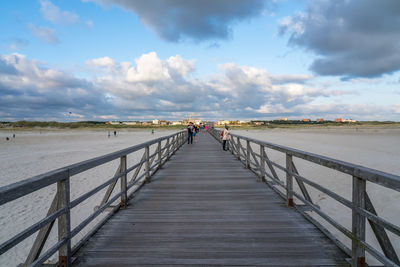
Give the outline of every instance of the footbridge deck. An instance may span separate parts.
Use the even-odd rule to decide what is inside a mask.
[[[345,255],[326,237],[300,214],[293,209],[287,207],[284,201],[265,184],[258,181],[256,176],[236,160],[229,152],[223,151],[221,147],[211,135],[203,133],[198,136],[198,142],[190,145],[184,145],[152,178],[150,183],[143,187],[126,208],[110,219],[89,241],[77,254],[75,265],[80,266],[168,265],[247,265],[340,266],[344,264]]]

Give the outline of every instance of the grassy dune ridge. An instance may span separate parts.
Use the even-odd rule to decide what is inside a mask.
[[[44,121],[18,121],[16,122],[0,122],[0,129],[5,130],[21,130],[44,129],[110,129],[108,130],[117,129],[151,129],[155,128],[160,129],[185,129],[187,125],[137,125],[115,124],[106,124],[106,122],[94,121],[68,122]],[[249,123],[238,125],[230,124],[231,129],[244,129],[248,130],[253,129],[293,128],[317,128],[344,127],[348,128],[367,127],[373,127],[396,128],[400,127],[400,122],[386,121],[363,121],[351,123],[339,123],[327,121],[322,123],[297,121],[288,121],[284,122],[280,121],[272,121],[268,124],[264,125],[253,125]],[[217,129],[224,126],[216,126]]]

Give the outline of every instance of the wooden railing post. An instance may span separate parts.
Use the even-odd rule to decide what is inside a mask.
[[[352,266],[362,267],[366,266],[365,257],[365,248],[361,245],[360,241],[365,241],[365,236],[366,220],[364,216],[357,212],[357,208],[365,209],[365,199],[366,185],[366,181],[358,177],[353,176],[353,180],[352,201],[353,205],[352,214],[352,231],[353,235],[352,246]]]
[[[63,239],[67,240],[66,244],[59,248],[59,255],[58,266],[62,267],[71,266],[71,238],[70,231],[71,233],[70,210],[70,178],[69,178],[57,182],[58,207],[60,209],[67,208],[66,212],[58,217],[58,241],[62,241]]]
[[[123,208],[126,208],[127,204],[128,197],[127,196],[127,175],[126,173],[119,179],[121,179],[121,183],[120,181],[122,195],[121,196],[120,206]],[[120,173],[122,173],[126,172],[127,168],[127,156],[125,155],[121,157],[120,158]]]
[[[167,156],[166,159],[169,160],[170,156],[170,138],[167,138],[166,148],[167,152]]]
[[[158,169],[160,169],[162,164],[161,165],[162,158],[161,143],[161,141],[158,141]]]
[[[172,139],[172,155],[176,152],[177,148],[176,143],[176,136],[173,136]]]
[[[288,172],[293,172],[292,157],[292,155],[286,153],[286,188],[287,204],[289,207],[293,207],[294,203],[293,202],[293,176]]]
[[[250,168],[250,141],[248,140],[246,140],[247,145],[246,148],[246,168]]]
[[[146,159],[145,163],[146,175],[145,174],[146,183],[150,183],[150,164],[149,160],[150,152],[149,145],[146,145],[145,150]]]
[[[260,144],[260,178],[262,182],[265,182],[265,155],[264,155],[265,153],[264,146]]]
[[[240,160],[241,160],[240,155],[241,153],[240,148],[241,150],[241,145],[239,137],[235,137],[237,138],[237,147],[236,145],[237,149],[237,159]]]

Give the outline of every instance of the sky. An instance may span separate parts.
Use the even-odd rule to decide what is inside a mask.
[[[319,118],[330,120],[337,118],[361,120],[400,121],[400,1],[395,0],[214,0],[38,0],[4,0],[0,7],[0,121],[35,120],[77,121],[140,120],[164,119],[179,120],[189,117],[207,120],[270,120],[285,117],[290,119]]]

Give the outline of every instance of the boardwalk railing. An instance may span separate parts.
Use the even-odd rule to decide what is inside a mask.
[[[0,188],[0,207],[9,202],[51,185],[57,184],[57,191],[45,218],[29,227],[0,245],[0,255],[12,248],[36,232],[39,231],[24,265],[29,266],[39,266],[58,251],[59,257],[58,266],[67,266],[71,265],[71,257],[118,209],[126,207],[128,199],[137,191],[144,182],[150,182],[151,177],[184,143],[186,139],[185,132],[183,131],[174,134],[156,139],[118,151],[49,172]],[[120,158],[120,164],[114,176],[102,184],[71,201],[70,182],[73,176],[88,170]],[[70,210],[108,186],[107,190],[100,204],[94,212],[72,230]],[[71,240],[77,234],[119,198],[121,203],[116,206],[82,238],[71,248]],[[58,242],[46,251],[42,252],[56,218],[58,222]],[[131,167],[127,166],[127,158],[130,154],[144,149],[142,159]],[[112,193],[119,180],[120,186],[120,191],[112,197]],[[150,154],[151,146],[155,146],[154,153]],[[128,181],[128,175],[133,172],[132,178]],[[141,171],[143,164],[146,168]]]
[[[394,175],[365,167],[302,151],[234,134],[231,134],[229,145],[231,152],[249,169],[259,176],[261,180],[266,183],[283,198],[286,200],[288,206],[296,208],[301,214],[316,226],[352,259],[352,266],[365,266],[365,251],[369,252],[375,258],[386,266],[399,266],[400,262],[395,250],[385,230],[387,230],[400,237],[400,227],[383,218],[378,215],[366,190],[367,181],[400,192],[400,176]],[[352,201],[345,198],[299,174],[292,158],[299,158],[315,164],[321,165],[352,176]],[[305,184],[324,193],[348,208],[352,210],[352,231],[350,231],[333,218],[324,212],[313,202]],[[351,250],[316,219],[305,211],[312,210],[351,240],[352,244]],[[286,155],[286,167],[271,161],[266,153],[265,147]],[[366,241],[366,220],[368,220],[373,232],[381,247],[383,254]],[[221,131],[216,129],[209,129],[209,132],[221,143]],[[298,184],[301,194],[294,191],[293,186],[293,178]],[[277,173],[275,167],[285,173],[285,177],[280,178]],[[259,154],[253,151],[252,146],[259,147]],[[302,204],[293,202],[295,196]]]

